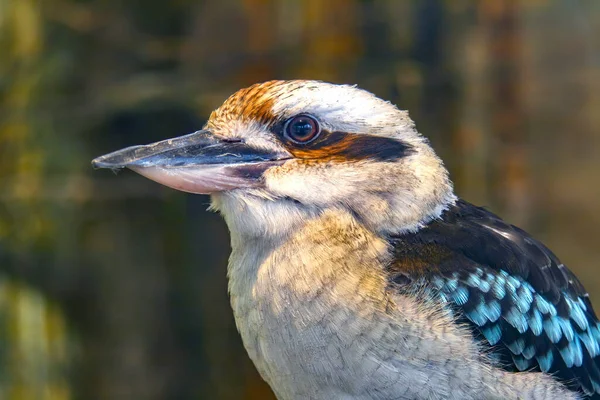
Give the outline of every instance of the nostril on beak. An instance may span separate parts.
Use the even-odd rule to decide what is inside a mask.
[[[243,143],[244,141],[243,139],[239,138],[223,138],[222,137],[221,142],[226,143]]]

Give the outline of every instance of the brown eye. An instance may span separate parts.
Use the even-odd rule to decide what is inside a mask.
[[[285,135],[292,140],[299,143],[307,143],[317,137],[320,132],[320,127],[318,121],[314,118],[308,115],[299,115],[289,119],[284,126]]]

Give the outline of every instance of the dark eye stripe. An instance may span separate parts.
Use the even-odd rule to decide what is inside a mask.
[[[356,134],[338,131],[332,132],[326,131],[322,131],[319,137],[309,143],[302,145],[286,139],[285,137],[279,136],[288,150],[297,158],[310,159],[330,159],[342,161],[353,161],[370,159],[377,161],[394,161],[411,154],[413,150],[412,146],[401,141],[390,138],[378,136],[362,134]]]

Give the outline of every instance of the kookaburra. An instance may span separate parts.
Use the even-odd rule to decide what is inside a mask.
[[[212,208],[222,214],[230,230],[232,251],[228,266],[229,290],[236,323],[249,356],[279,399],[577,399],[600,394],[600,326],[584,287],[548,248],[521,230],[488,211],[457,198],[445,167],[406,112],[358,87],[313,81],[270,81],[237,91],[212,113],[202,131],[148,145],[129,147],[93,160],[95,168],[127,168],[164,185],[186,192],[211,194]]]

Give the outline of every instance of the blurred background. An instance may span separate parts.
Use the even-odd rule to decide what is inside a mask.
[[[228,231],[219,216],[206,212],[209,198],[175,192],[127,171],[116,176],[108,171],[92,171],[90,159],[128,145],[146,143],[198,130],[212,109],[238,88],[269,79],[305,78],[357,84],[409,110],[420,131],[428,136],[449,167],[459,195],[477,204],[486,206],[545,241],[582,280],[600,310],[600,42],[600,2],[568,0],[495,1],[435,0],[406,1],[312,0],[0,0],[0,399],[269,399],[273,397],[247,358],[235,328],[226,293],[226,265],[229,249]]]

